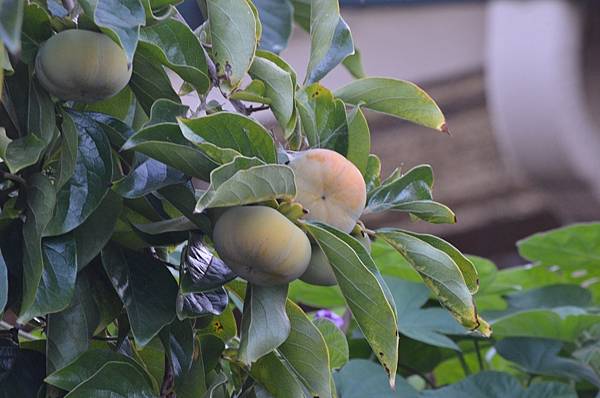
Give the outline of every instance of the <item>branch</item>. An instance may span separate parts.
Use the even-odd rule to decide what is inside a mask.
[[[0,171],[0,177],[4,179],[13,181],[18,183],[21,185],[26,186],[27,184],[26,180],[19,176],[8,172],[2,171]]]

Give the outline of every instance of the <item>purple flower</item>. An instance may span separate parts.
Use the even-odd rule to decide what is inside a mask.
[[[324,319],[328,320],[336,325],[336,327],[340,328],[341,329],[343,327],[344,323],[344,319],[330,310],[326,309],[322,309],[318,311],[317,311],[315,315],[315,319]]]

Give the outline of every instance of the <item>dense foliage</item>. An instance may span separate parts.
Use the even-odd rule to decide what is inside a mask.
[[[597,263],[598,225],[591,225],[532,238],[520,245],[525,257],[541,265],[499,273],[489,261],[465,256],[443,239],[393,228],[370,230],[360,222],[344,231],[318,219],[297,201],[302,179],[293,159],[311,147],[337,151],[356,171],[366,198],[364,213],[398,211],[430,223],[454,223],[454,213],[432,198],[433,173],[426,164],[382,178],[379,159],[370,152],[370,131],[363,110],[380,112],[446,132],[445,118],[433,100],[414,84],[396,79],[364,77],[359,54],[335,0],[199,0],[206,22],[192,32],[174,7],[177,0],[116,0],[42,1],[4,0],[0,10],[2,93],[0,140],[0,306],[4,330],[0,336],[0,397],[273,397],[453,396],[476,396],[481,384],[503,396],[573,396],[575,389],[592,395],[598,383],[596,291],[587,287],[598,277],[580,273]],[[265,237],[269,232],[222,214],[226,209],[240,206],[266,209],[281,230],[291,229],[322,251],[338,285],[316,286],[297,280],[289,284],[247,282],[231,270],[245,266],[230,244],[214,244],[247,229]],[[294,22],[310,33],[310,57],[304,80],[278,54],[285,48]],[[357,79],[333,93],[318,82],[341,63]],[[552,238],[590,244],[586,251],[553,251]],[[494,340],[489,325],[478,313],[477,308],[493,320]],[[450,385],[476,369],[476,365],[485,371]],[[246,242],[242,249],[252,254],[254,248]],[[571,269],[587,281],[583,287]],[[344,207],[343,197],[333,206]]]

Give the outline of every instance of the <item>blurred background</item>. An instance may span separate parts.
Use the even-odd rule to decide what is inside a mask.
[[[350,26],[356,46],[360,49],[366,74],[372,76],[388,76],[412,81],[420,85],[437,101],[447,118],[451,137],[374,112],[368,114],[373,143],[372,152],[381,157],[384,176],[400,166],[404,171],[423,163],[432,164],[436,179],[434,189],[435,199],[455,210],[459,222],[454,225],[436,225],[411,221],[402,213],[371,216],[364,221],[371,227],[396,226],[437,234],[453,243],[464,252],[491,258],[501,267],[522,264],[514,246],[518,240],[534,233],[574,222],[600,220],[600,0],[501,0],[479,1],[449,0],[340,0],[342,14]],[[309,35],[300,29],[294,29],[287,49],[281,54],[303,76],[309,53]],[[334,89],[350,81],[350,74],[341,65],[322,81],[325,86]],[[194,28],[202,18],[194,0],[189,0],[180,6],[181,13]]]

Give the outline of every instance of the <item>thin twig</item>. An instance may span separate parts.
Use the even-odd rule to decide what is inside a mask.
[[[463,352],[458,352],[456,353],[459,361],[464,372],[466,377],[470,376],[471,372],[466,362],[463,354],[461,353]]]
[[[0,177],[4,179],[13,181],[18,183],[21,185],[26,186],[27,184],[26,180],[19,176],[8,172],[2,171],[0,171]]]
[[[478,339],[475,339],[473,340],[477,358],[479,365],[480,371],[484,371],[485,370],[485,366],[481,353],[481,352]]]
[[[252,106],[246,107],[246,112],[249,114],[259,111],[271,109],[269,105],[261,105],[259,106]]]

